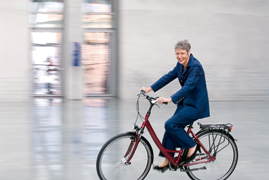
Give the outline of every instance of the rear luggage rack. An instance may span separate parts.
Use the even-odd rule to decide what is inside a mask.
[[[233,125],[231,123],[223,124],[202,124],[198,122],[197,124],[200,126],[200,129],[207,130],[223,130],[227,132],[227,133],[232,131],[232,129]]]

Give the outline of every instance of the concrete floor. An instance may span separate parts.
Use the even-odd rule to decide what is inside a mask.
[[[136,109],[135,105],[136,101],[121,101],[113,99],[89,99],[82,101],[72,101],[64,102],[60,99],[33,99],[32,104],[16,103],[0,103],[0,180],[93,180],[98,179],[95,168],[95,163],[97,154],[102,145],[111,137],[119,133],[131,130],[131,126],[136,118]],[[237,144],[239,151],[239,159],[238,164],[234,172],[229,179],[242,179],[247,180],[268,179],[269,173],[268,169],[269,159],[267,148],[269,148],[268,133],[269,101],[235,101],[233,102],[210,102],[211,116],[212,117],[198,121],[204,123],[231,123],[234,125],[232,133],[235,139],[238,139]],[[166,106],[162,105],[160,109],[154,108],[150,119],[157,135],[161,140],[164,132],[163,123],[171,116],[175,109],[173,103]],[[152,179],[156,180],[166,178],[171,180],[182,179],[189,179],[185,173],[168,171],[163,174],[151,170],[146,179]],[[158,148],[152,143],[153,150],[155,155],[154,164],[159,164],[162,160],[158,155]],[[146,112],[147,102],[143,100],[140,107],[142,115]],[[200,130],[195,122],[194,132]],[[149,138],[148,133],[144,136]]]

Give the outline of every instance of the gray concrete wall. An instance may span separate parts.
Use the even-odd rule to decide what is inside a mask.
[[[81,23],[82,25],[81,19],[82,15],[81,10],[81,6],[82,0],[65,0],[64,21],[63,44],[63,56],[62,61],[64,69],[63,76],[64,81],[63,82],[63,94],[66,99],[82,99],[83,95],[82,87],[83,85],[83,76],[81,66],[73,66],[72,64],[72,60],[73,56],[72,54],[73,50],[72,43],[77,42],[82,42],[82,34]]]
[[[269,55],[269,36],[268,32],[269,26],[269,1],[259,0],[230,0],[224,1],[206,0],[198,1],[168,0],[164,1],[156,0],[120,0],[120,14],[120,79],[120,97],[124,99],[133,99],[142,86],[149,86],[165,73],[172,69],[177,62],[174,53],[174,45],[178,40],[188,39],[192,46],[192,52],[195,57],[199,59],[205,69],[210,100],[228,100],[269,99],[269,65],[268,57]],[[156,95],[163,96],[170,96],[179,89],[179,85],[176,81],[159,91]]]
[[[1,105],[0,110],[0,133],[1,131],[0,140],[0,153],[3,155],[0,161],[5,162],[0,168],[1,179],[12,179],[9,177],[14,177],[19,174],[19,179],[30,179],[31,173],[27,168],[31,166],[29,159],[31,150],[29,140],[28,140],[31,129],[27,125],[31,124],[29,115],[30,109],[27,102],[29,102],[31,81],[30,74],[31,76],[30,47],[30,41],[28,25],[28,0],[21,0],[3,1],[0,1],[0,57],[0,101]],[[7,134],[7,138],[3,138],[3,134]],[[10,120],[6,118],[10,116]]]
[[[31,79],[30,76],[31,72],[30,55],[30,51],[29,47],[30,43],[28,23],[28,0],[14,0],[10,1],[0,1],[0,22],[1,26],[0,31],[0,56],[1,54],[0,63],[0,102],[26,102],[29,100],[30,94]]]

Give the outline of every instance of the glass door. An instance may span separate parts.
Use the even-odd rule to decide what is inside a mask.
[[[34,96],[61,96],[62,94],[61,66],[62,42],[63,15],[64,4],[63,0],[34,0],[30,3],[29,16],[29,25],[31,29],[31,56],[33,79],[33,85],[32,92]]]
[[[32,58],[33,76],[34,80],[33,87],[33,95],[61,95],[61,77],[60,73],[61,67],[61,45],[60,47],[61,39],[61,33],[57,32],[32,32]]]
[[[82,61],[84,72],[84,87],[83,91],[86,96],[91,96],[105,94],[112,94],[110,87],[111,86],[110,82],[112,81],[111,77],[111,47],[110,43],[112,34],[111,32],[84,32],[84,38],[85,42],[82,46]]]
[[[106,0],[84,0],[83,7],[82,27],[83,31],[82,56],[82,64],[84,72],[83,79],[84,81],[83,92],[85,96],[114,96],[115,94],[115,76],[115,32],[116,30],[114,20],[115,22],[115,14],[114,1]]]

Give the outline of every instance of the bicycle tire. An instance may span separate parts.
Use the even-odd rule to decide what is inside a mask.
[[[105,143],[101,149],[99,153],[97,158],[96,167],[97,173],[100,179],[104,180],[123,179],[137,179],[141,180],[145,178],[150,170],[151,166],[153,162],[153,152],[151,146],[147,140],[143,137],[141,137],[137,148],[130,162],[130,164],[126,164],[121,161],[128,158],[123,159],[126,154],[128,148],[129,150],[130,143],[136,139],[136,134],[131,132],[126,133],[120,134],[112,138]]]
[[[216,179],[220,180],[224,180],[228,178],[233,172],[236,167],[238,159],[238,149],[236,144],[232,136],[220,130],[208,130],[200,132],[196,135],[207,150],[214,157],[216,157],[216,160],[211,162],[194,165],[185,167],[185,170],[188,170],[196,168],[200,168],[204,166],[206,167],[206,170],[190,171],[186,174],[193,180],[216,180]],[[201,147],[202,154],[201,152],[200,157],[205,153]],[[195,159],[199,161],[199,154]],[[215,141],[212,140],[215,139]],[[215,142],[215,144],[212,143]]]

